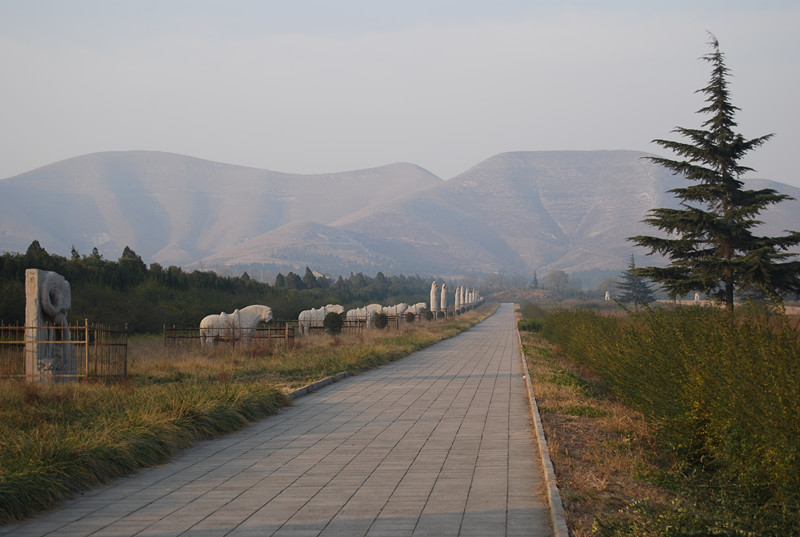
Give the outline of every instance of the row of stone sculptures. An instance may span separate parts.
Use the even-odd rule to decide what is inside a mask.
[[[442,282],[440,292],[438,281],[433,281],[431,286],[430,295],[431,311],[435,312],[448,311],[448,297],[447,284]],[[474,305],[480,301],[480,296],[476,289],[469,289],[463,285],[455,288],[454,303],[454,309],[458,311],[464,308]]]
[[[411,305],[404,303],[388,306],[377,304],[371,304],[345,311],[343,306],[335,304],[330,304],[321,307],[302,311],[298,317],[300,333],[307,336],[313,328],[319,328],[323,326],[326,315],[332,312],[345,315],[345,319],[349,321],[363,322],[369,328],[373,328],[375,316],[382,313],[390,318],[396,318],[402,321],[405,315],[410,313],[416,316],[423,315],[428,305],[424,302]]]

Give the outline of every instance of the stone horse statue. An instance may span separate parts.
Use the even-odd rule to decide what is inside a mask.
[[[254,335],[256,327],[262,322],[268,322],[273,319],[271,307],[262,305],[253,305],[237,310],[230,314],[223,312],[218,315],[209,315],[203,318],[200,324],[200,336],[202,345],[213,345],[218,341],[228,341],[233,342],[240,341],[247,346]]]

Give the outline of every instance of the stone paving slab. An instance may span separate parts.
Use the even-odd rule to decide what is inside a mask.
[[[27,537],[50,535],[62,537],[173,536],[219,537],[282,536],[552,536],[547,502],[537,491],[543,477],[533,436],[512,305],[504,303],[494,315],[467,332],[397,362],[330,385],[296,400],[294,406],[221,439],[201,442],[164,466],[145,470],[89,492],[59,508],[19,524],[0,526],[0,536]]]

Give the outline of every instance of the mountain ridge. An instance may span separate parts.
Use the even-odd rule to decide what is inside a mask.
[[[83,254],[96,247],[112,258],[128,245],[147,262],[237,272],[304,270],[305,265],[332,275],[361,271],[453,276],[490,273],[529,275],[551,271],[622,270],[632,254],[644,255],[625,239],[631,235],[654,232],[641,222],[651,208],[677,205],[667,191],[686,182],[646,159],[648,153],[620,150],[616,151],[518,151],[497,154],[446,181],[412,163],[398,163],[355,171],[308,175],[292,174],[226,164],[170,153],[142,151],[96,153],[62,161],[0,181],[0,251],[23,251],[35,239],[52,252],[66,255],[73,246]],[[778,204],[762,214],[767,234],[797,228],[800,201]],[[773,188],[798,198],[800,189],[768,180],[752,180],[745,183]]]

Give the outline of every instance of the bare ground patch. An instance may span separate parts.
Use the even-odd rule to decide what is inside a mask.
[[[655,483],[656,478],[672,461],[657,458],[658,450],[653,430],[638,413],[613,400],[596,379],[558,354],[552,346],[535,336],[524,335],[523,343],[532,382],[564,506],[568,526],[573,537],[600,535],[625,535],[638,526],[646,534],[655,513],[663,512],[680,499],[677,493]]]

